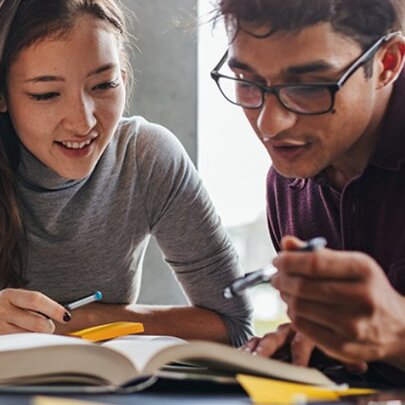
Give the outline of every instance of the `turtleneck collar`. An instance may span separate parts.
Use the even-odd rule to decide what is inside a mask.
[[[45,165],[39,160],[20,143],[20,160],[17,172],[20,181],[27,187],[38,190],[49,191],[54,191],[66,189],[77,185],[84,182],[88,177],[78,180],[70,180],[61,176]]]

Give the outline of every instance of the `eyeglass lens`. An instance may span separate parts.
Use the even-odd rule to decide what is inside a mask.
[[[298,113],[314,113],[326,111],[330,109],[332,104],[332,95],[328,88],[320,86],[289,86],[281,87],[272,91],[278,98],[281,103],[287,108]],[[261,108],[265,97],[263,88],[252,83],[232,78],[220,77],[218,84],[224,96],[232,103],[248,108]]]

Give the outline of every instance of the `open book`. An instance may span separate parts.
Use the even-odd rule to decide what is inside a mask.
[[[127,386],[146,376],[152,376],[164,367],[174,362],[182,362],[206,367],[210,370],[225,371],[233,375],[241,373],[275,377],[280,379],[317,385],[335,385],[332,381],[316,369],[300,367],[275,360],[258,357],[231,347],[221,344],[204,341],[187,342],[178,338],[166,336],[125,336],[102,343],[93,343],[73,337],[31,333],[23,333],[0,336],[0,385],[25,385],[57,383],[69,383],[101,386],[120,387]]]

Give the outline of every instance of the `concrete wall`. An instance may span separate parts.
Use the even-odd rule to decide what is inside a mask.
[[[132,33],[136,39],[133,44],[136,48],[132,60],[134,70],[135,82],[132,90],[133,94],[128,113],[142,115],[149,120],[163,125],[173,131],[185,147],[193,161],[196,162],[197,154],[197,32],[195,27],[197,8],[197,0],[124,0],[123,4],[131,10],[136,16],[127,15]],[[185,299],[155,243],[152,240],[145,258],[140,303],[171,304],[185,303]]]

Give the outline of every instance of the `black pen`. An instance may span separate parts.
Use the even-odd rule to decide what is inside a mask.
[[[226,299],[229,299],[241,294],[245,290],[256,285],[270,281],[271,277],[278,269],[272,265],[268,265],[260,269],[246,274],[245,276],[235,279],[230,286],[229,286],[224,290],[223,294]],[[325,247],[327,243],[325,238],[321,237],[318,237],[311,239],[302,247],[297,249],[297,251],[314,251]]]

